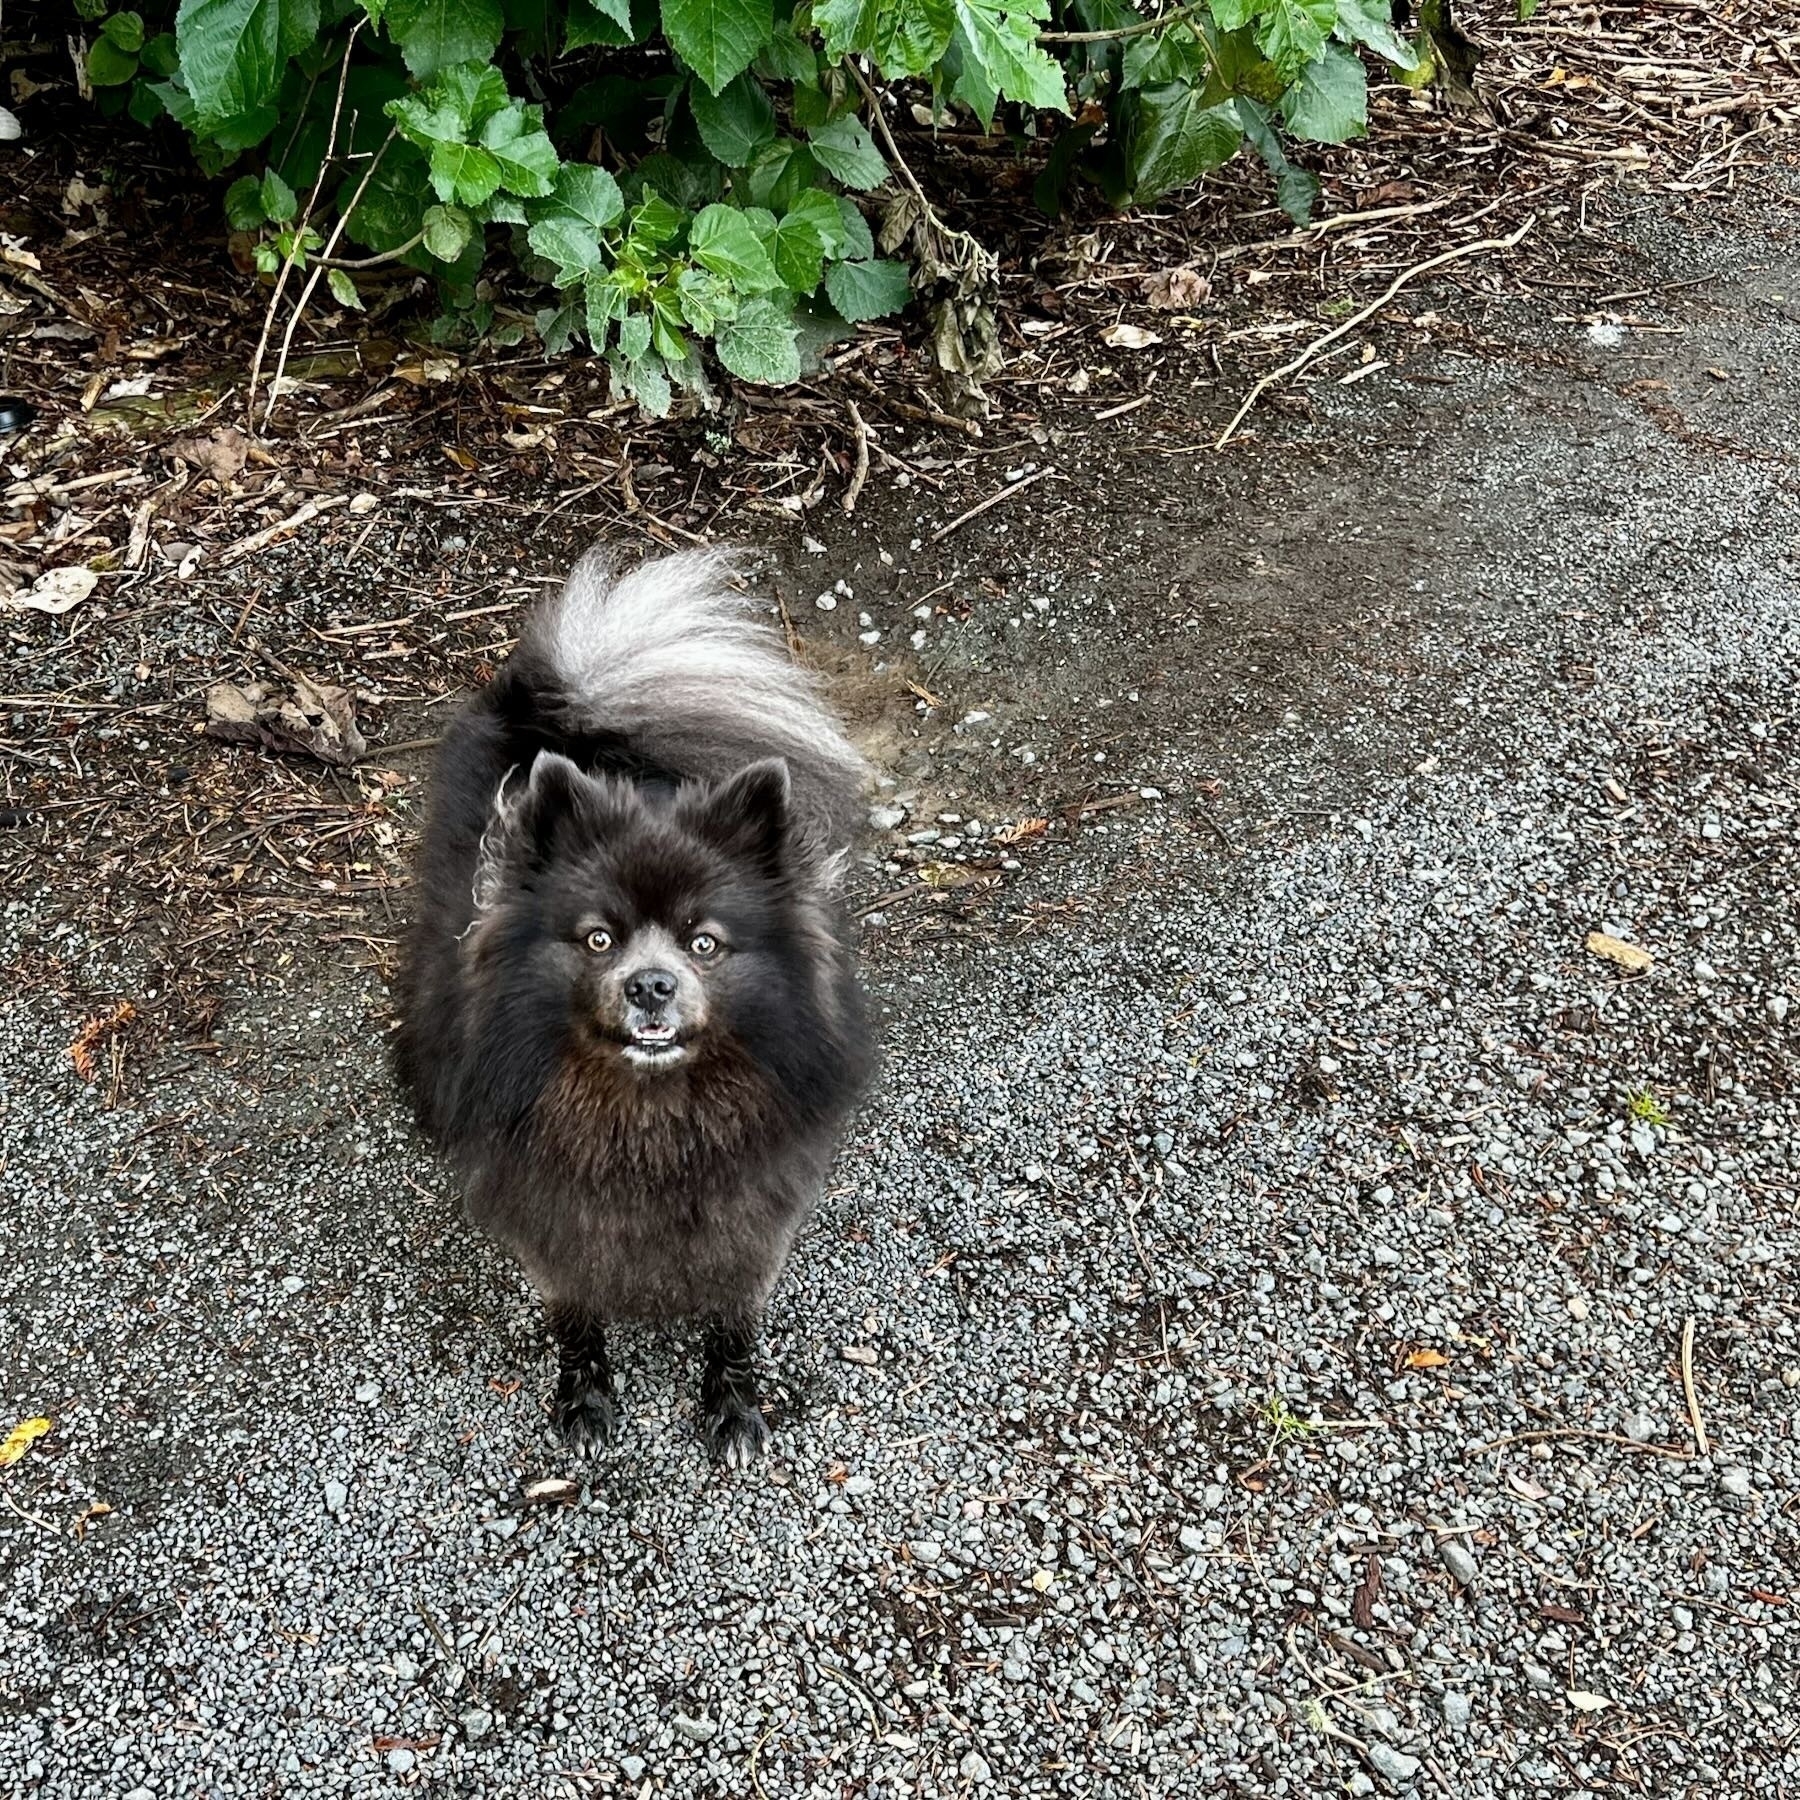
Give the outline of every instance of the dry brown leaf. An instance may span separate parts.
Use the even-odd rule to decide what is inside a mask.
[[[1440,1351],[1428,1348],[1420,1348],[1409,1353],[1404,1360],[1406,1368],[1415,1370],[1439,1368],[1448,1366],[1451,1359]]]
[[[128,1000],[119,1003],[109,1014],[97,1015],[87,1021],[69,1047],[71,1062],[85,1081],[93,1082],[98,1072],[96,1053],[103,1044],[132,1021],[136,1015],[135,1005]]]
[[[78,1539],[84,1537],[88,1526],[95,1519],[112,1514],[114,1510],[109,1503],[97,1501],[89,1504],[77,1518],[74,1525],[74,1533]]]
[[[344,688],[315,683],[290,670],[291,689],[284,692],[260,683],[217,683],[206,695],[206,734],[225,741],[255,744],[279,753],[306,755],[332,766],[353,766],[367,747],[355,723],[349,695]]]
[[[29,588],[14,593],[4,604],[11,609],[36,611],[58,617],[71,610],[93,592],[98,583],[98,576],[91,570],[81,565],[68,565],[44,571]]]
[[[35,1417],[15,1425],[0,1444],[0,1468],[11,1467],[22,1459],[33,1444],[53,1428],[53,1421],[46,1417]]]
[[[1611,961],[1633,972],[1645,971],[1654,966],[1654,958],[1650,953],[1638,946],[1599,931],[1591,931],[1585,941],[1586,951]]]
[[[1040,817],[1026,817],[993,833],[993,841],[1007,845],[1017,844],[1044,835],[1048,828],[1048,819]]]
[[[1110,326],[1100,333],[1100,341],[1109,347],[1131,350],[1140,350],[1160,344],[1163,340],[1158,334],[1137,326],[1121,322]]]
[[[210,477],[222,486],[229,485],[242,472],[251,447],[249,437],[233,427],[224,427],[204,436],[198,435],[178,440],[171,447],[173,454],[201,474]]]
[[[1147,286],[1146,296],[1150,305],[1157,310],[1172,312],[1189,311],[1210,297],[1211,284],[1208,278],[1190,266],[1161,271],[1151,278]]]

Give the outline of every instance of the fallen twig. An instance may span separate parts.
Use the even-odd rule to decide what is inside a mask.
[[[1215,449],[1222,451],[1261,396],[1275,384],[1305,368],[1326,348],[1384,309],[1401,289],[1420,276],[1448,264],[1479,253],[1516,247],[1537,222],[1534,214],[1513,233],[1503,238],[1485,239],[1462,245],[1402,271],[1376,301],[1356,312],[1313,341],[1301,353],[1257,382],[1216,442]]]
[[[1695,1383],[1693,1365],[1694,1319],[1691,1315],[1685,1322],[1681,1338],[1680,1365],[1684,1394],[1698,1454],[1704,1456],[1710,1455],[1710,1445],[1700,1410]]]
[[[851,478],[842,502],[842,509],[847,514],[852,514],[868,477],[870,464],[870,431],[855,402],[846,400],[846,408],[856,434],[855,462]]]
[[[1053,468],[1047,465],[998,490],[939,529],[929,541],[935,545],[975,518],[1053,472]]]
[[[221,565],[228,565],[265,548],[283,536],[297,529],[329,509],[347,503],[349,496],[336,495],[308,501],[287,517],[234,543],[221,552],[218,560]]]
[[[1626,1450],[1657,1455],[1672,1460],[1690,1460],[1690,1453],[1684,1450],[1637,1440],[1618,1434],[1582,1428],[1549,1428],[1516,1433],[1471,1447],[1471,1455],[1487,1454],[1516,1444],[1563,1439],[1576,1439],[1602,1442]]]

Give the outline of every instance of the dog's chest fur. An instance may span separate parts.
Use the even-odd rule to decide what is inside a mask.
[[[468,1173],[468,1209],[475,1222],[511,1247],[547,1300],[567,1299],[614,1318],[749,1317],[759,1310],[817,1196],[830,1155],[830,1137],[773,1158],[760,1154],[772,1102],[753,1072],[728,1062],[645,1077],[576,1058],[539,1101],[531,1127],[510,1153],[488,1157]]]

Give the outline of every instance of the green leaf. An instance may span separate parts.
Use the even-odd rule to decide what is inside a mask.
[[[561,163],[550,137],[529,117],[536,109],[510,107],[491,116],[481,128],[481,143],[493,156],[500,171],[501,183],[512,192],[532,199],[550,194]]]
[[[894,261],[835,262],[826,276],[826,292],[836,311],[849,323],[858,323],[900,312],[911,298],[910,275],[905,265]]]
[[[808,295],[817,288],[824,272],[826,247],[815,225],[809,220],[790,213],[774,227],[768,246],[774,266],[783,285],[796,295]],[[833,225],[837,221],[833,207]]]
[[[439,135],[465,135],[508,106],[509,98],[504,77],[491,64],[467,63],[444,68],[426,89],[426,97],[433,106],[453,113],[458,123],[459,131]]]
[[[156,95],[151,84],[139,80],[133,84],[127,104],[127,110],[130,117],[142,127],[148,128],[160,121],[164,111],[160,98]]]
[[[659,358],[647,354],[640,360],[627,360],[616,351],[608,355],[608,363],[617,385],[647,413],[658,418],[666,416],[670,408],[672,395],[668,375]]]
[[[273,98],[290,59],[318,37],[320,20],[318,0],[182,0],[175,25],[182,77],[200,120],[226,120],[253,113]]]
[[[208,148],[229,155],[255,147],[268,137],[280,121],[280,115],[274,105],[264,105],[230,119],[204,122]]]
[[[712,336],[720,321],[735,318],[738,309],[735,297],[728,284],[709,271],[692,265],[683,265],[676,277],[676,291],[683,319],[693,330],[703,336]]]
[[[971,47],[959,22],[944,64],[946,71],[955,74],[951,89],[952,97],[969,107],[986,129],[990,129],[1001,97],[984,64]]]
[[[278,224],[292,221],[298,209],[297,196],[292,188],[277,170],[271,168],[265,171],[260,187],[262,209],[267,219]]]
[[[824,299],[815,298],[796,304],[793,317],[803,373],[817,373],[824,352],[833,345],[851,338],[855,332]]]
[[[743,72],[715,96],[698,83],[689,88],[689,104],[702,141],[711,155],[728,168],[745,168],[776,138],[774,109],[761,84],[751,75]]]
[[[610,273],[593,273],[584,281],[582,302],[587,333],[595,352],[603,351],[606,346],[610,324],[625,317],[630,299],[616,277]]]
[[[398,43],[407,69],[422,81],[458,63],[489,63],[499,45],[505,22],[500,0],[388,0],[385,18],[388,34]]]
[[[736,319],[720,327],[715,342],[719,359],[727,369],[744,380],[769,385],[786,385],[800,379],[801,367],[796,328],[784,310],[769,298],[758,298],[745,305]]]
[[[1401,71],[1410,71],[1418,65],[1417,54],[1408,40],[1395,31],[1392,22],[1392,7],[1388,0],[1338,0],[1336,24],[1332,35],[1341,41],[1365,45]],[[1536,0],[1521,0],[1521,4],[1536,4]]]
[[[781,277],[751,224],[737,208],[715,203],[700,211],[689,230],[689,252],[696,262],[725,279],[740,292],[753,294],[766,293],[784,285]]]
[[[566,287],[603,268],[605,259],[597,231],[591,225],[566,213],[556,213],[539,219],[528,228],[527,239],[531,250],[557,266],[556,285]]]
[[[418,230],[424,210],[432,203],[426,159],[410,145],[394,145],[375,169],[347,221],[346,230],[355,241],[375,252],[389,252],[410,240]],[[353,172],[340,186],[336,202],[340,209],[349,208],[362,176]]]
[[[138,73],[139,61],[137,55],[120,50],[108,37],[100,36],[90,46],[85,65],[90,84],[97,87],[117,87],[131,81]]]
[[[424,246],[433,257],[442,262],[454,263],[462,256],[473,234],[474,226],[470,213],[455,205],[437,205],[426,209],[422,221]]]
[[[674,292],[671,288],[653,294],[651,303],[652,339],[653,347],[669,366],[677,365],[689,359],[691,348],[683,329],[684,324]]]
[[[165,79],[174,75],[179,67],[179,54],[174,33],[164,32],[148,40],[140,52],[140,60],[144,68],[156,75]]]
[[[1000,96],[1031,106],[1068,113],[1064,70],[1037,42],[1037,33],[1049,16],[1049,0],[953,0],[955,19],[968,54],[977,63],[984,82]]]
[[[822,32],[827,55],[837,61],[851,54],[871,55],[883,75],[890,79],[927,73],[943,58],[955,25],[954,0],[817,0],[813,12],[814,25]]]
[[[858,118],[848,115],[809,134],[811,153],[821,167],[848,188],[862,190],[874,189],[886,178],[888,170],[867,129]]]
[[[1303,71],[1295,84],[1281,99],[1280,110],[1292,134],[1308,141],[1336,144],[1367,134],[1367,79],[1362,61],[1353,53],[1330,45],[1322,57]]]
[[[713,158],[706,157],[698,163],[685,161],[667,152],[655,152],[639,161],[630,176],[638,192],[654,191],[684,212],[695,211],[718,196],[724,172]]]
[[[641,259],[646,259],[676,238],[687,223],[687,215],[671,205],[652,190],[646,189],[642,199],[633,211],[627,228],[626,241],[628,249]]]
[[[840,209],[841,197],[816,189],[810,189],[798,195],[783,217],[782,224],[805,220],[817,234],[827,255],[835,256],[841,253],[846,229]]]
[[[440,201],[476,206],[486,201],[501,185],[500,165],[490,152],[476,145],[439,142],[433,145],[430,154],[431,183]]]
[[[413,94],[390,101],[385,109],[405,140],[428,152],[436,142],[462,142],[466,125],[453,108],[434,104],[421,95]]]
[[[1518,18],[1520,22],[1525,22],[1532,18],[1539,9],[1542,0],[1518,0]]]
[[[127,55],[135,56],[143,48],[145,41],[144,23],[140,14],[134,11],[117,12],[107,18],[101,29],[102,38]]]
[[[1254,30],[1257,43],[1286,79],[1292,80],[1319,57],[1337,20],[1338,0],[1263,0]]]
[[[564,47],[566,52],[590,46],[624,47],[638,42],[639,34],[634,27],[629,0],[570,0],[566,21]]]
[[[636,362],[646,354],[650,346],[651,334],[651,321],[646,314],[638,312],[622,317],[619,322],[618,339],[620,355],[629,362]]]
[[[663,29],[671,46],[714,94],[719,94],[774,36],[773,0],[660,0]]]
[[[1287,158],[1267,112],[1255,101],[1240,95],[1233,103],[1247,137],[1275,177],[1277,201],[1282,210],[1297,225],[1303,226],[1310,221],[1320,193],[1320,183],[1313,174],[1292,164]]]
[[[1175,82],[1147,90],[1142,94],[1130,145],[1131,182],[1137,198],[1145,201],[1186,185],[1230,159],[1242,143],[1243,129],[1232,102],[1206,106],[1199,91]]]
[[[854,203],[844,196],[836,196],[836,202],[843,231],[839,253],[849,260],[872,260],[876,254],[871,230],[866,219]]]
[[[224,202],[228,223],[235,231],[254,231],[260,229],[266,218],[262,197],[262,182],[258,177],[246,175],[234,181],[226,191]]]
[[[788,19],[777,19],[772,37],[759,54],[756,68],[771,79],[793,83],[816,84],[819,72],[817,52],[809,40],[796,34],[793,22]]]
[[[621,218],[625,207],[618,184],[609,172],[590,164],[571,162],[562,164],[554,178],[553,191],[555,202],[554,211],[571,215],[597,230],[607,229]]]
[[[582,311],[577,303],[571,302],[558,308],[543,308],[535,314],[534,323],[547,356],[556,356],[566,353],[582,320]]]
[[[475,210],[475,216],[478,222],[526,226],[530,219],[523,202],[503,189],[498,191],[481,207]]]
[[[348,273],[340,269],[332,269],[327,272],[327,281],[330,291],[339,304],[356,311],[365,311],[360,294]]]

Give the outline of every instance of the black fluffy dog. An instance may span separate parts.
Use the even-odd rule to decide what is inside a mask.
[[[820,1189],[842,1123],[869,1073],[871,1051],[837,892],[861,801],[862,763],[773,632],[748,614],[723,555],[685,552],[616,578],[591,554],[534,620],[499,675],[454,720],[439,754],[418,871],[417,916],[402,975],[398,1065],[421,1123],[458,1168],[471,1218],[514,1251],[543,1297],[561,1356],[554,1417],[580,1450],[611,1439],[615,1421],[604,1328],[612,1319],[703,1321],[702,1419],[713,1451],[734,1466],[753,1461],[767,1441],[751,1359],[759,1314]]]

